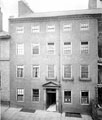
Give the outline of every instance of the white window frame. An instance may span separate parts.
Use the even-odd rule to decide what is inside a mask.
[[[65,32],[69,31],[67,32],[72,31],[72,23],[68,24],[70,23],[66,24],[68,23],[64,24],[63,25],[63,31]]]
[[[81,41],[80,44],[80,54],[84,54],[89,54],[89,41]],[[82,53],[82,49],[83,49],[81,43],[83,42],[88,42],[88,53],[83,50],[85,52]]]
[[[31,27],[31,32],[34,33],[39,33],[40,31],[40,25],[34,25],[32,26]]]
[[[55,32],[55,24],[51,25],[47,25],[46,27],[46,31],[49,32]]]
[[[63,54],[66,55],[71,55],[72,53],[72,42],[63,42],[66,43],[71,43],[70,46],[69,45],[67,49],[65,46],[65,44],[63,44]],[[65,51],[68,50],[68,52],[70,47],[70,54],[65,54]]]
[[[72,79],[72,64],[63,64],[63,79],[64,79],[68,80],[66,79]],[[71,78],[65,78],[64,75],[64,66],[66,65],[71,65]]]
[[[89,23],[85,23],[87,22],[83,23],[80,23],[80,31],[88,31],[89,29]]]
[[[24,33],[24,27],[20,26],[21,27],[16,27],[16,33],[20,34],[23,33]]]
[[[38,55],[40,55],[40,44],[38,43],[32,43],[31,46],[31,53],[33,56]],[[38,46],[39,52],[38,54],[33,54],[33,48],[34,46]]]
[[[56,68],[55,64],[48,64],[47,67],[47,78],[50,79],[55,79],[56,77]],[[48,67],[49,65],[53,65],[54,67],[54,77],[48,77]]]
[[[90,91],[88,90],[81,90],[80,93],[80,104],[83,105],[89,105],[90,103]],[[88,99],[89,103],[85,104],[86,103],[82,104],[81,101],[81,96],[82,98],[81,93],[84,92],[88,92]]]
[[[31,73],[32,71],[31,75],[33,79],[37,79],[40,78],[40,65],[36,64],[33,64],[31,67],[31,71],[32,69]],[[34,66],[39,68],[39,70],[38,77],[33,77],[33,68]]]
[[[24,55],[24,43],[19,43],[17,44],[16,45],[16,55]],[[23,49],[21,49],[23,50],[19,49],[19,45],[22,45]],[[21,53],[19,52],[22,51]]]
[[[19,102],[24,102],[25,96],[25,89],[23,88],[16,88],[16,101]],[[22,90],[20,89],[22,89],[24,93],[23,96],[23,100],[22,101],[18,101],[18,97],[17,99],[18,95],[18,89]]]
[[[31,102],[35,103],[39,103],[40,101],[40,89],[36,88],[32,88],[31,91]],[[33,89],[38,89],[39,91],[39,100],[38,101],[34,101],[32,100],[33,98]]]
[[[16,78],[24,78],[24,65],[20,65],[16,65]],[[20,66],[22,66],[23,70],[23,77],[19,77],[17,76],[17,72],[18,66],[22,67]]]
[[[65,89],[64,91],[63,89],[63,103],[65,104],[72,104],[73,102],[72,95],[73,97],[72,90]],[[64,98],[65,97],[64,94],[65,91],[71,91],[71,102],[70,103],[68,102],[69,103],[65,103]]]
[[[49,55],[55,55],[55,43],[53,42],[48,42],[47,45],[47,54]],[[49,43],[54,43],[53,48],[54,49],[49,48],[49,44],[48,46]],[[49,51],[53,51],[53,53],[51,53],[53,54],[49,53]]]
[[[90,78],[90,65],[88,64],[81,64],[80,67],[80,79],[85,80],[89,80]],[[88,67],[88,78],[81,78],[82,65],[87,65]]]

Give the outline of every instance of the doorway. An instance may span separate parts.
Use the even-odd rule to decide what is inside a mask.
[[[46,89],[46,108],[47,110],[50,106],[50,108],[55,110],[56,108],[56,89]]]

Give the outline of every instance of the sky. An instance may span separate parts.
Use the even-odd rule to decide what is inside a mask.
[[[25,3],[28,3],[29,7],[35,12],[41,12],[56,11],[61,11],[72,10],[83,9],[87,9],[88,7],[88,0],[23,0],[27,2]],[[8,19],[10,16],[14,16],[17,17],[18,13],[18,0],[0,0],[0,5],[3,15],[3,29],[6,31],[8,31]]]

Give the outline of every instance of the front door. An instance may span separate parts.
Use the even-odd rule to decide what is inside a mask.
[[[46,89],[46,108],[49,108],[51,106],[56,106],[56,89]]]

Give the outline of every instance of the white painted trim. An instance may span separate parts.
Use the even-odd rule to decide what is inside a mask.
[[[63,23],[63,30],[64,32],[68,32],[72,31],[72,23]],[[69,26],[70,24],[70,29],[65,29],[64,30],[65,26]]]
[[[20,79],[24,78],[24,65],[23,64],[19,65],[21,64],[17,65],[16,66],[16,78],[19,78],[17,79],[22,78]],[[17,77],[17,70],[18,66],[23,66],[23,77]]]
[[[63,103],[68,105],[69,104],[69,105],[73,104],[73,95],[72,90],[66,89],[64,90],[63,91],[63,95],[62,93],[63,97]],[[71,91],[71,103],[66,103],[64,101],[64,91]]]
[[[38,43],[31,43],[31,55],[34,56],[40,55],[40,44]],[[38,45],[39,49],[39,54],[33,54],[32,52],[33,46],[35,46]]]
[[[67,41],[71,43],[71,53],[70,54],[66,54],[64,53],[65,49],[64,50],[64,45],[65,41],[63,44],[63,55],[72,55],[72,43],[73,42]]]
[[[56,65],[54,64],[48,64],[47,67],[47,78],[50,79],[56,79]],[[54,77],[49,78],[48,75],[48,65],[54,65]]]
[[[55,42],[47,42],[47,46],[46,44],[47,48],[46,46],[47,50],[47,55],[55,55],[56,53],[56,47]],[[52,50],[53,49],[49,49],[48,44],[49,43],[54,43],[54,50],[53,48],[54,52],[53,54],[49,54],[48,51],[48,50]]]
[[[40,101],[40,89],[36,88],[31,88],[31,102],[34,103],[39,103]],[[33,89],[38,89],[39,91],[39,101],[32,101],[32,99]]]
[[[80,67],[80,78],[83,80],[89,80],[90,78],[90,65],[88,64],[81,64]],[[88,65],[88,78],[81,78],[81,65]]]
[[[25,43],[16,43],[16,55],[20,56],[24,55],[24,53],[22,54],[18,54],[18,45],[22,44],[23,45],[23,49],[25,53],[24,44]]]
[[[63,64],[63,78],[66,79],[72,79],[72,64]],[[71,78],[64,78],[64,65],[71,65]]]
[[[40,65],[38,64],[32,64],[31,67],[31,78],[35,79],[39,79],[40,77]],[[39,72],[38,77],[33,77],[33,66],[35,66],[39,67]]]
[[[22,26],[17,26],[16,29],[16,33],[19,34],[25,33],[24,32],[24,27]],[[22,31],[18,31],[17,29],[22,29]]]
[[[56,31],[56,25],[51,23],[52,24],[47,24],[46,27],[46,32],[50,32],[48,33],[52,32],[51,33]],[[54,26],[54,30],[53,31],[49,31],[48,28],[48,27],[52,27],[50,26]]]
[[[88,90],[81,90],[80,93],[80,104],[83,105],[90,105],[90,91]],[[81,92],[88,92],[88,94],[89,96],[88,95],[89,103],[87,104],[82,104],[81,101]]]
[[[84,53],[85,55],[91,53],[89,52],[90,50],[90,42],[88,41],[80,41],[80,54],[82,54],[81,51],[81,42],[88,42],[88,53]]]
[[[40,33],[40,25],[32,25],[31,27],[31,33]],[[38,27],[38,31],[34,31],[32,30],[34,27]]]
[[[25,89],[23,88],[16,88],[16,101],[18,102],[24,102],[25,98]],[[17,97],[18,93],[17,95],[18,91],[17,90],[19,89],[23,89],[24,90],[23,101],[18,101],[17,99]]]

